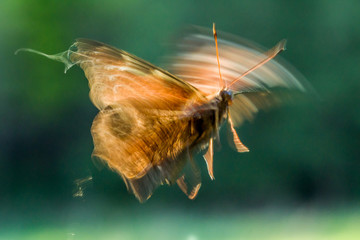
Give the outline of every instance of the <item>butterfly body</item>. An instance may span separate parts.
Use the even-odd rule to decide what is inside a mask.
[[[193,108],[189,117],[191,120],[192,128],[195,128],[198,133],[203,133],[209,138],[209,133],[214,133],[219,130],[218,128],[225,120],[229,105],[233,97],[232,92],[227,90],[222,90],[206,103],[198,107]]]

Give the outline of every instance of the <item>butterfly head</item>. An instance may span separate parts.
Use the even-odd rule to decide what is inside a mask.
[[[233,99],[234,94],[233,93],[232,91],[227,89],[222,89],[224,90],[221,90],[219,94],[221,101],[227,102],[230,105]]]

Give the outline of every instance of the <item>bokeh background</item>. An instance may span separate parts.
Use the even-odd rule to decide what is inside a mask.
[[[282,0],[180,1],[113,0],[108,1],[81,0],[77,1],[1,0],[0,8],[0,239],[185,239],[189,240],[206,239],[360,239],[360,65],[360,2],[356,0],[320,0],[286,1]],[[287,51],[280,54],[305,75],[320,97],[312,98],[259,115],[253,123],[247,123],[237,130],[241,138],[251,151],[245,154],[238,154],[231,150],[224,138],[221,150],[215,153],[214,167],[216,180],[212,182],[206,174],[206,165],[202,163],[203,183],[197,198],[192,202],[176,187],[160,187],[148,202],[141,204],[127,191],[121,179],[107,168],[99,169],[94,166],[90,157],[93,148],[90,132],[91,123],[98,110],[89,102],[87,81],[80,68],[74,67],[65,74],[63,65],[30,53],[13,54],[17,48],[28,47],[48,53],[57,53],[66,50],[78,36],[95,39],[118,47],[156,64],[161,64],[162,57],[171,51],[171,45],[183,28],[189,25],[211,26],[216,21],[217,29],[247,38],[269,48],[283,38],[288,39]],[[93,174],[93,182],[86,185],[84,198],[72,197],[76,187],[75,181]]]

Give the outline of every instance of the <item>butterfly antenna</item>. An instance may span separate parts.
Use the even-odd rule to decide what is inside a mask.
[[[222,89],[224,89],[226,84],[224,80],[222,78],[220,67],[219,54],[218,50],[217,33],[215,27],[215,23],[213,23],[213,34],[215,42],[216,50],[216,52],[218,67],[220,79],[220,83],[219,81],[220,87]]]
[[[282,51],[285,50],[286,41],[287,40],[283,39],[277,45],[271,49],[266,53],[265,54],[267,57],[251,68],[245,72],[240,76],[231,82],[228,87],[232,86],[235,83],[253,71],[262,66],[266,63],[272,59],[278,54]]]

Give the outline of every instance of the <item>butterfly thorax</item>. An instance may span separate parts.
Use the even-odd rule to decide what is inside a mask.
[[[233,98],[233,94],[231,90],[227,90],[223,89],[211,100],[210,99],[210,104],[211,104],[215,115],[214,124],[215,127],[218,127],[223,122],[226,117],[227,110]]]
[[[228,107],[231,103],[233,96],[232,91],[228,90],[221,90],[218,94],[207,103],[201,106],[196,108],[191,118],[191,130],[192,134],[196,134],[198,137],[194,144],[199,145],[199,142],[207,142],[212,135],[217,134],[216,132],[226,117]]]

